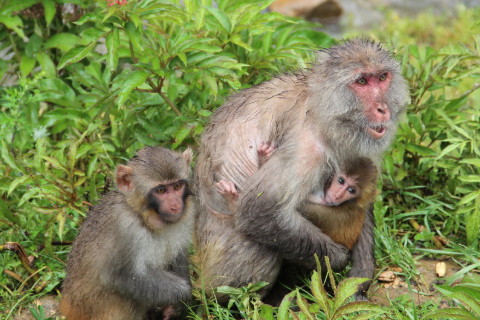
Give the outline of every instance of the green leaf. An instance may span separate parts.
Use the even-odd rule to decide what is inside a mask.
[[[457,143],[459,144],[452,144],[443,149],[440,153],[436,158],[436,159],[440,159],[447,154],[452,151],[460,147],[463,144]]]
[[[207,8],[207,9],[213,16],[225,32],[229,33],[231,30],[231,25],[228,16],[225,15],[222,11],[217,8]]]
[[[304,297],[303,298],[298,290],[296,291],[297,301],[297,305],[300,309],[305,317],[310,320],[315,320],[315,318],[313,314],[309,312],[309,305],[307,301]]]
[[[28,39],[25,35],[22,29],[23,29],[23,22],[19,16],[12,16],[0,15],[0,23],[3,24],[9,29],[13,30],[20,37],[27,43]]]
[[[36,59],[24,55],[21,57],[20,64],[20,71],[23,77],[24,76],[25,77],[26,76],[32,71],[35,66]]]
[[[5,15],[7,15],[11,13],[20,11],[30,7],[35,4],[38,3],[38,0],[24,0],[20,1],[4,1],[0,7],[0,12]]]
[[[111,33],[110,32],[106,39],[107,55],[107,65],[110,71],[114,71],[117,69],[119,57],[118,56],[118,50],[120,45],[119,40],[119,32],[117,28],[114,28]]]
[[[87,44],[91,42],[98,42],[98,40],[106,34],[106,31],[102,29],[100,29],[96,27],[91,27],[84,30],[80,33],[80,35],[82,39],[82,44]],[[107,31],[110,31],[109,28]]]
[[[135,24],[130,21],[126,24],[125,30],[128,37],[134,49],[138,52],[143,52],[144,50],[139,40],[141,36],[140,33],[135,25]]]
[[[212,112],[211,111],[202,109],[203,110],[198,111],[198,113],[199,115],[204,117],[208,117],[212,115]]]
[[[291,304],[292,298],[296,295],[296,291],[293,291],[286,295],[285,295],[281,302],[277,312],[277,319],[280,320],[287,320],[289,319],[288,314],[289,316],[289,308]]]
[[[18,185],[27,183],[27,181],[31,180],[31,177],[28,175],[24,175],[12,181],[10,185],[8,190],[7,195],[8,196],[16,189]]]
[[[58,70],[62,69],[67,65],[75,63],[79,61],[85,57],[95,46],[97,42],[93,42],[86,46],[79,46],[70,50],[61,57],[58,64]]]
[[[230,39],[231,42],[249,51],[253,51],[253,48],[249,45],[247,43],[243,42],[239,34],[234,34]]]
[[[189,136],[191,129],[187,127],[182,127],[176,132],[175,137],[175,143],[173,143],[172,148],[175,149],[180,145],[187,136]]]
[[[355,294],[358,289],[358,286],[368,280],[369,279],[363,278],[355,278],[351,277],[353,278],[348,278],[342,281],[338,286],[336,294],[334,298],[334,308],[335,310],[341,307],[348,298]]]
[[[42,158],[52,165],[55,169],[59,169],[63,171],[68,174],[68,170],[58,161],[58,159],[48,156],[43,156]]]
[[[471,50],[470,52],[469,48],[464,45],[460,44],[452,44],[452,43],[447,46],[443,47],[439,50],[439,54],[444,55],[450,56],[459,55],[471,55]]]
[[[22,172],[22,171],[19,167],[9,151],[10,149],[4,140],[2,140],[2,144],[1,153],[3,161],[12,168],[20,172]]]
[[[415,154],[417,154],[423,156],[436,156],[437,154],[435,151],[427,147],[422,146],[414,144],[408,143],[405,148],[409,151]]]
[[[56,13],[55,2],[52,0],[42,0],[42,4],[44,8],[45,14],[45,20],[47,24],[47,26],[50,25],[50,24],[54,17]]]
[[[334,316],[331,318],[338,318],[341,316],[343,316],[356,312],[368,311],[372,311],[378,314],[388,312],[384,308],[379,305],[370,302],[356,301],[347,304],[341,307],[336,310]]]
[[[238,296],[242,295],[243,291],[240,289],[228,286],[220,286],[216,288],[215,291],[219,293],[223,293],[228,295],[231,296]]]
[[[476,199],[480,197],[480,190],[475,190],[477,191],[472,192],[465,196],[458,202],[457,206],[460,206],[471,202],[476,200]]]
[[[55,48],[60,49],[60,50],[65,52],[70,50],[78,44],[80,43],[81,39],[81,38],[76,35],[68,33],[58,33],[49,38],[44,44],[44,49]]]
[[[311,289],[312,293],[320,307],[328,318],[331,313],[330,310],[329,299],[328,295],[325,289],[324,288],[317,271],[314,271],[311,278]]]
[[[42,69],[45,73],[47,77],[52,77],[52,78],[56,76],[56,71],[55,66],[53,62],[50,58],[49,55],[44,52],[41,52],[37,53],[37,60],[39,63]]]
[[[472,183],[480,182],[480,175],[461,175],[463,176],[459,176],[458,178],[460,181]]]
[[[435,318],[453,319],[464,320],[477,320],[479,319],[475,315],[468,311],[464,309],[458,308],[443,308],[445,309],[436,310],[426,315],[425,316],[426,319]]]
[[[464,159],[459,162],[461,163],[470,164],[480,168],[480,159],[476,158],[473,158],[469,159]]]
[[[128,76],[128,77],[121,85],[120,92],[118,95],[118,101],[119,106],[122,106],[128,98],[132,90],[136,88],[145,83],[146,80],[149,74],[147,72],[140,70],[137,71],[131,72]]]

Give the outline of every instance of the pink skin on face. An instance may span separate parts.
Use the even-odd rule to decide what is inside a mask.
[[[391,116],[390,111],[386,103],[385,99],[391,80],[391,74],[387,72],[376,74],[363,73],[351,86],[366,108],[365,111],[365,115],[370,124],[366,131],[374,138],[378,139],[382,138],[385,134],[387,130],[386,124],[390,121]]]
[[[157,199],[158,198],[161,204],[160,210],[166,213],[173,215],[177,215],[182,213],[184,204],[183,201],[183,196],[185,187],[184,183],[177,182],[172,184],[165,185],[157,189],[154,195]]]
[[[312,203],[328,206],[337,206],[347,201],[355,198],[359,196],[358,176],[349,176],[341,174],[336,174],[333,179],[331,184],[326,191],[324,195],[319,192],[315,192],[309,195],[308,201]]]

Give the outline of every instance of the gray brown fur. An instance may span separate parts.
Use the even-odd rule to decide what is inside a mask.
[[[130,192],[111,191],[103,197],[97,205],[92,208],[86,220],[82,225],[68,258],[67,267],[67,276],[64,282],[62,291],[61,312],[69,319],[143,319],[148,311],[157,307],[180,306],[182,301],[189,301],[191,294],[191,287],[187,255],[193,229],[194,213],[192,195],[186,198],[183,215],[178,222],[167,225],[160,230],[152,230],[145,224],[144,215],[146,210],[145,197],[151,188],[161,182],[189,178],[188,159],[177,153],[160,147],[148,147],[141,150],[127,165],[133,169],[134,190]]]
[[[209,290],[220,285],[242,286],[252,281],[275,282],[281,262],[286,261],[308,268],[315,266],[314,253],[321,258],[328,256],[335,271],[344,269],[350,258],[347,248],[334,242],[296,210],[311,192],[323,187],[326,179],[345,157],[367,157],[377,165],[394,135],[399,115],[408,101],[408,90],[397,61],[377,44],[366,40],[352,40],[332,48],[319,52],[317,61],[311,69],[291,75],[284,75],[233,95],[213,116],[202,137],[195,175],[195,183],[199,201],[199,214],[196,229],[196,251],[195,260],[202,276],[199,284]],[[362,103],[348,86],[355,78],[357,69],[388,70],[393,75],[386,99],[391,113],[388,133],[380,140],[375,140],[367,135]],[[368,215],[353,255],[353,274],[371,276],[372,255],[366,266],[361,260],[362,254],[370,255],[373,243],[371,219]],[[215,183],[220,180],[233,181],[240,194],[238,210],[230,220],[212,212],[228,213],[228,203],[215,189]],[[263,141],[274,141],[276,149],[268,160],[259,169],[257,149]]]

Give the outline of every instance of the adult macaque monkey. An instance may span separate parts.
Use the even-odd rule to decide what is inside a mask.
[[[314,253],[322,260],[327,255],[334,270],[342,270],[350,259],[348,248],[335,242],[300,213],[298,209],[312,192],[323,190],[336,166],[345,159],[367,157],[377,166],[383,153],[388,147],[395,133],[399,115],[408,101],[407,84],[401,75],[399,63],[377,43],[357,38],[319,52],[317,60],[310,70],[291,75],[284,75],[233,95],[213,116],[202,137],[195,178],[200,204],[196,235],[197,252],[195,258],[207,290],[222,285],[239,286],[258,281],[274,282],[279,272],[278,259],[311,269],[315,266]],[[372,278],[374,265],[373,246],[373,223],[364,223],[352,254],[353,266],[349,275]],[[232,220],[211,212],[229,213],[228,202],[216,189],[216,183],[222,180],[234,182],[239,194],[239,204]],[[258,146],[265,141],[274,141],[276,149],[265,163],[258,168]],[[372,221],[371,212],[366,209],[365,221]]]
[[[107,319],[143,319],[156,308],[161,308],[163,319],[171,319],[180,315],[183,304],[191,298],[191,286],[188,267],[187,251],[193,230],[194,212],[193,199],[188,187],[189,165],[192,154],[190,148],[181,154],[159,147],[147,147],[142,149],[125,165],[118,165],[116,173],[117,190],[111,191],[103,197],[98,205],[94,206],[82,226],[69,255],[67,266],[67,276],[63,285],[61,307],[61,312],[68,320]]]

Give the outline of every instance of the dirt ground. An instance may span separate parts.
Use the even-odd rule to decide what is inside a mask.
[[[439,261],[422,259],[417,261],[417,269],[420,274],[420,279],[414,283],[409,283],[414,293],[410,291],[408,284],[404,282],[401,275],[396,282],[388,283],[377,281],[373,284],[369,291],[370,300],[375,303],[385,306],[389,306],[389,301],[406,294],[418,305],[429,300],[441,304],[441,297],[435,290],[433,285],[437,284],[441,284],[442,279],[437,276],[436,271],[436,265]],[[48,295],[34,301],[34,307],[43,306],[45,318],[56,316],[59,302],[58,296]],[[445,277],[451,276],[461,269],[459,266],[451,260],[444,261],[446,265],[446,273]],[[29,310],[23,308],[14,318],[14,320],[35,320]]]
[[[422,259],[417,261],[416,266],[420,276],[415,283],[410,283],[411,290],[409,289],[409,285],[403,281],[402,277],[399,277],[399,282],[396,284],[390,284],[378,281],[373,284],[369,291],[369,297],[372,302],[385,306],[389,306],[389,301],[406,294],[414,301],[416,305],[422,304],[427,301],[434,301],[437,303],[441,303],[441,295],[435,290],[434,285],[441,284],[443,283],[443,279],[438,277],[436,273],[436,266],[439,261],[433,260]],[[450,277],[460,270],[460,266],[450,259],[445,261],[446,269],[446,273],[444,277]]]

